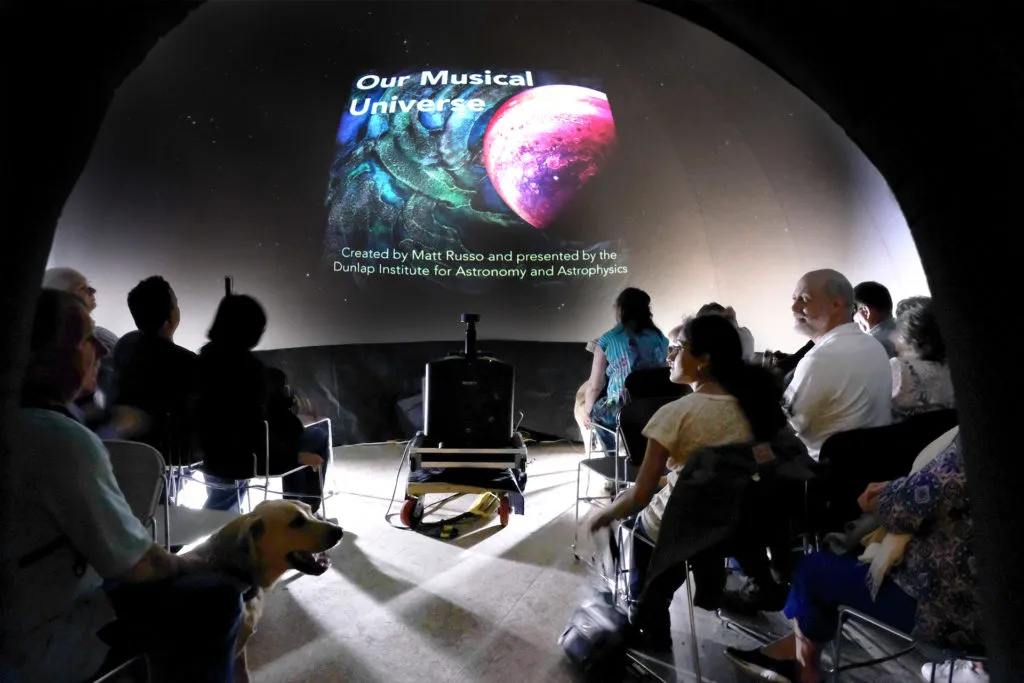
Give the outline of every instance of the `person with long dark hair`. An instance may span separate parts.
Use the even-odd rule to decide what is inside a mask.
[[[614,431],[616,424],[616,417],[624,402],[625,381],[632,371],[662,366],[668,350],[668,340],[653,321],[649,294],[631,286],[620,293],[615,302],[616,326],[604,333],[597,341],[583,411],[586,428],[590,428],[592,421]],[[606,451],[610,451],[614,445],[607,434],[598,430]]]
[[[267,382],[267,368],[251,353],[265,331],[267,320],[263,307],[251,296],[231,294],[222,299],[208,335],[210,341],[199,352],[198,440],[203,452],[205,477],[219,486],[209,490],[205,508],[237,511],[248,479],[263,472],[263,459],[267,446],[264,421],[268,422],[270,474],[281,474],[302,464],[318,470],[324,466],[324,458],[311,449],[303,450],[302,431],[292,430],[290,422],[284,425],[268,413],[269,392]],[[301,471],[284,478],[285,492],[301,497],[315,509],[319,504],[319,484],[316,477],[309,478]]]
[[[734,325],[724,317],[711,315],[692,318],[684,323],[682,334],[669,349],[672,382],[691,384],[693,392],[660,408],[644,429],[648,444],[635,486],[625,491],[609,506],[596,515],[591,524],[593,532],[616,521],[637,514],[635,532],[655,544],[658,538],[665,510],[679,475],[691,455],[702,448],[731,444],[771,441],[787,423],[781,407],[781,391],[767,371],[743,362],[741,339]],[[643,627],[652,645],[664,644],[669,637],[668,605],[672,597],[669,591],[654,611],[656,618],[647,619]],[[638,558],[637,569],[642,572],[641,562]],[[661,477],[666,468],[670,474]]]

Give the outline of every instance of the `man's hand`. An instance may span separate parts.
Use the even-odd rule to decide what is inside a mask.
[[[891,482],[880,482],[870,483],[862,494],[858,498],[858,503],[861,509],[866,513],[875,513],[877,510],[879,493]]]
[[[319,471],[325,462],[322,457],[316,454],[308,452],[300,452],[298,455],[298,461],[303,465],[309,466],[311,468],[315,471]]]

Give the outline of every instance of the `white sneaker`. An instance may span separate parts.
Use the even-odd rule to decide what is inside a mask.
[[[988,683],[989,677],[978,663],[965,660],[951,660],[937,664],[928,663],[923,666],[921,672],[924,681],[932,681],[932,675],[934,667],[934,683]]]

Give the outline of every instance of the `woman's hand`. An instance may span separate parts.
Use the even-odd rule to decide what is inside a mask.
[[[858,498],[858,503],[861,509],[866,513],[876,513],[878,504],[878,498],[881,492],[890,482],[880,482],[870,483],[862,494]]]
[[[582,420],[583,426],[587,429],[591,429],[592,423],[590,412],[592,406],[589,407],[585,405],[584,408],[584,412]]]
[[[303,465],[309,466],[311,468],[315,471],[319,471],[324,462],[323,458],[317,454],[306,452],[300,452],[298,455],[298,461]]]
[[[589,530],[592,534],[610,525],[615,519],[615,517],[610,509],[606,509],[594,517],[590,524]]]

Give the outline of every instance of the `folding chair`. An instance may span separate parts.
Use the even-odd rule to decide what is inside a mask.
[[[842,672],[874,666],[897,659],[916,650],[920,654],[930,663],[937,664],[951,660],[963,660],[981,663],[987,662],[987,657],[982,653],[947,647],[932,643],[917,642],[909,635],[855,609],[840,605],[838,625],[836,635],[831,645],[832,659],[831,680],[836,683]],[[906,643],[906,647],[891,655],[845,665],[841,665],[841,650],[844,639],[843,632],[845,623],[852,620],[863,623],[889,634]],[[936,674],[936,667],[932,666],[930,683],[937,683]],[[947,683],[953,683],[954,671],[951,666]]]
[[[133,513],[150,531],[155,542],[157,536],[156,529],[156,517],[165,483],[165,463],[162,455],[153,447],[143,443],[119,440],[110,440],[104,442],[109,454],[115,478]],[[169,520],[165,511],[164,518],[165,534],[169,525]]]
[[[576,526],[572,547],[575,552],[578,542],[578,531],[580,515],[580,503],[589,503],[602,500],[611,500],[620,491],[635,481],[646,450],[646,439],[642,432],[648,421],[660,407],[676,399],[676,395],[635,399],[622,408],[617,417],[617,426],[615,432],[616,453],[614,457],[602,456],[581,460],[578,464],[575,512]],[[612,482],[614,491],[603,495],[592,496],[586,493],[589,488],[590,476],[592,472]],[[581,492],[584,467],[587,472],[587,478]],[[607,429],[595,424],[595,429]],[[619,450],[623,451],[624,455],[618,455]]]
[[[630,575],[633,569],[633,549],[638,541],[644,543],[654,549],[654,542],[644,536],[637,536],[635,520],[628,524],[624,522],[619,524],[616,530],[616,538],[620,551],[617,555],[618,559],[618,565],[615,570],[613,590],[613,601],[619,605],[619,584],[625,584],[624,601],[628,609],[636,605],[638,601],[638,596],[631,595],[630,586],[631,586]],[[686,593],[690,630],[691,628],[690,647],[696,683],[703,683],[697,641],[692,592],[693,588],[693,579],[690,568],[689,562],[685,562],[686,580]],[[622,560],[627,556],[623,551],[626,531],[628,531],[630,554],[629,566]]]
[[[264,420],[265,432],[264,466],[262,470],[263,474],[257,474],[252,479],[262,479],[262,483],[250,483],[248,488],[264,491],[263,500],[266,501],[269,493],[277,495],[285,495],[284,491],[271,491],[270,486],[270,480],[284,477],[302,470],[308,465],[300,465],[286,472],[277,474],[270,474],[269,459],[269,424]],[[332,426],[330,418],[325,418],[303,426],[308,427],[320,424],[326,425],[327,429],[328,456],[323,466],[324,470],[320,477],[321,487],[319,499],[321,504],[317,514],[324,520],[328,519],[326,511],[326,500],[333,495],[333,489],[329,496],[326,489],[330,467],[333,462],[333,437]],[[254,467],[254,472],[258,473],[260,468]],[[257,460],[254,455],[254,465]]]

